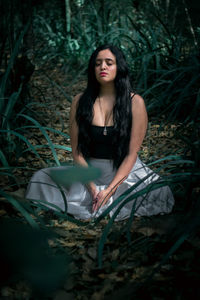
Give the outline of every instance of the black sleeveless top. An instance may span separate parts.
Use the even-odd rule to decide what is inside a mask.
[[[114,126],[106,126],[107,131],[107,135],[105,135],[103,134],[104,126],[100,126],[92,125],[90,127],[90,135],[91,139],[90,150],[90,157],[96,158],[107,159],[112,159],[113,151],[114,151],[112,141],[114,140],[112,139],[114,132]]]

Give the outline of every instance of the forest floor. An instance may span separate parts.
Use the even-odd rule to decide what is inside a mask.
[[[102,266],[98,267],[98,246],[104,230],[109,221],[105,219],[95,226],[90,222],[85,222],[84,226],[59,218],[53,214],[42,212],[41,216],[45,220],[47,228],[56,235],[56,239],[48,238],[48,243],[54,254],[65,253],[67,260],[63,266],[66,267],[67,272],[56,289],[49,294],[42,289],[37,293],[33,293],[33,287],[27,282],[26,278],[5,281],[1,289],[1,298],[6,300],[13,299],[52,299],[56,300],[75,299],[85,300],[120,299],[151,299],[155,300],[168,299],[191,299],[194,292],[196,293],[195,299],[200,299],[200,234],[185,235],[184,227],[190,223],[192,216],[185,218],[185,212],[183,208],[184,199],[177,198],[173,212],[169,215],[135,218],[128,233],[126,221],[116,222],[112,227],[104,246]],[[68,133],[68,121],[70,104],[66,100],[63,91],[71,98],[85,88],[85,80],[70,85],[63,71],[56,68],[44,73],[39,69],[35,71],[30,84],[31,97],[37,102],[45,104],[44,108],[37,109],[38,113],[42,113],[42,122],[47,126]],[[175,153],[183,148],[183,141],[176,136],[177,130],[181,128],[180,124],[166,124],[161,120],[159,124],[154,119],[150,119],[148,131],[139,156],[145,161],[152,161]],[[52,154],[50,150],[40,150],[41,157],[40,161],[31,153],[20,159],[20,165],[27,165],[27,170],[16,169],[16,175],[19,180],[20,188],[7,191],[18,199],[23,199],[25,188],[34,170],[53,164]],[[2,201],[0,216],[5,219],[15,219],[21,217],[20,213],[15,211]],[[48,133],[53,142],[57,144],[70,146],[69,139],[53,133]],[[45,145],[45,139],[39,131],[33,130],[30,134],[32,144],[40,143]],[[58,156],[61,162],[72,161],[71,153],[58,149]],[[162,261],[172,246],[177,247],[177,251],[167,257],[166,261]],[[63,89],[55,87],[59,84]],[[180,235],[182,240],[178,241]],[[8,273],[6,278],[10,278]],[[6,181],[2,184],[7,185]]]

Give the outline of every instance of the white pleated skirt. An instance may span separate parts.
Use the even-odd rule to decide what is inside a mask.
[[[26,193],[26,198],[35,202],[39,200],[40,201],[47,206],[54,209],[57,207],[63,211],[65,211],[65,200],[67,203],[67,213],[74,216],[75,218],[85,220],[98,217],[100,215],[112,204],[112,208],[109,213],[110,218],[117,211],[115,221],[123,220],[130,217],[130,213],[139,216],[149,216],[170,213],[172,210],[174,203],[174,198],[170,188],[166,184],[165,186],[159,185],[162,179],[160,177],[137,158],[137,160],[133,168],[126,179],[121,184],[105,205],[101,207],[97,212],[92,212],[92,198],[86,186],[79,182],[73,183],[68,189],[64,187],[59,188],[57,184],[53,181],[49,175],[54,168],[62,170],[71,167],[65,166],[41,169],[34,174],[28,185]],[[105,159],[90,159],[90,165],[101,170],[101,177],[95,180],[94,181],[98,191],[104,190],[112,180],[117,170],[113,170],[113,164],[111,160]],[[128,190],[129,188],[131,192],[120,199],[118,197]],[[48,206],[48,203],[53,205]]]

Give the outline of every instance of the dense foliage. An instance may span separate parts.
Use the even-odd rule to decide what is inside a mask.
[[[50,138],[50,132],[69,140],[68,133],[46,126],[44,115],[50,103],[38,102],[31,96],[29,84],[32,76],[37,68],[44,73],[48,66],[60,66],[60,70],[67,78],[68,86],[72,86],[85,79],[88,59],[95,48],[101,44],[108,43],[117,45],[125,52],[130,69],[133,86],[145,99],[151,122],[159,122],[161,127],[170,122],[179,126],[174,138],[182,140],[184,146],[175,153],[163,153],[163,159],[154,162],[151,156],[147,159],[158,172],[167,173],[160,185],[171,184],[177,199],[182,199],[184,209],[190,213],[195,209],[199,209],[200,144],[199,140],[200,120],[200,92],[199,85],[200,63],[199,49],[200,43],[200,29],[198,21],[200,9],[200,5],[195,1],[177,0],[144,0],[140,1],[122,0],[93,0],[68,0],[44,1],[30,0],[26,1],[18,0],[0,1],[1,18],[0,23],[1,38],[0,43],[0,141],[1,145],[0,154],[0,177],[9,179],[7,186],[1,186],[0,193],[5,200],[18,210],[33,228],[45,227],[45,221],[38,215],[44,208],[43,203],[38,204],[22,203],[7,192],[22,186],[15,170],[21,168],[25,170],[30,167],[27,156],[30,151],[39,161],[41,157],[41,149],[50,149],[52,154],[52,160],[54,164],[61,165],[56,149],[61,149],[69,153],[70,148],[64,145],[57,144]],[[181,245],[191,232],[191,228],[195,230],[200,223],[190,220],[185,231],[181,232],[174,245],[164,258],[166,260]],[[99,243],[99,266],[102,262],[104,245],[114,221],[114,216],[106,226]],[[70,103],[72,96],[64,88],[53,81],[48,73],[49,83],[61,91],[66,100]],[[39,138],[36,145],[31,142],[32,135],[37,129],[47,142],[41,144]],[[126,233],[129,241],[134,212],[133,208],[132,216],[126,226]],[[66,218],[79,224],[83,224],[57,211],[57,217]],[[80,180],[84,181],[94,173],[83,174]],[[21,167],[20,162],[21,157],[27,158],[27,163]],[[128,191],[114,204],[123,203],[123,199]],[[96,224],[109,212],[107,210],[104,215],[97,219]]]

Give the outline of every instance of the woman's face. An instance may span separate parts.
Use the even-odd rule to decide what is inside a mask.
[[[99,52],[96,59],[95,69],[95,73],[97,81],[101,84],[105,84],[108,83],[113,82],[116,76],[117,72],[116,58],[109,49],[106,49]]]

